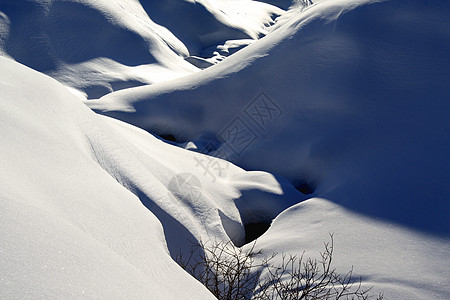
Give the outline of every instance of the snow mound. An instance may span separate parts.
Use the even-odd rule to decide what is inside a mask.
[[[228,0],[224,1],[216,0],[201,0],[197,1],[179,0],[156,1],[148,0],[143,0],[141,3],[151,19],[157,23],[167,28],[185,44],[191,55],[199,55],[203,49],[220,44],[228,40],[241,39],[256,39],[266,34],[265,28],[273,23],[275,18],[282,14],[283,10],[277,8],[266,4],[255,1],[237,0]]]
[[[167,144],[144,131],[115,120],[96,115],[55,80],[6,58],[0,56],[0,87],[1,91],[0,112],[0,153],[2,169],[0,173],[0,244],[1,282],[0,297],[8,299],[18,297],[67,298],[72,297],[115,298],[208,299],[213,297],[206,289],[178,267],[171,257],[190,246],[190,241],[231,240],[242,245],[245,235],[239,207],[261,198],[268,202],[266,211],[257,211],[259,218],[273,218],[285,208],[304,199],[289,183],[262,172],[248,172],[227,163],[219,174],[212,165],[209,173],[197,166],[198,162],[221,164],[225,162]],[[253,213],[247,209],[242,212],[243,219]]]
[[[183,58],[194,55],[205,48],[226,42],[227,39],[257,38],[265,33],[265,26],[283,11],[267,4],[250,1],[227,1],[219,6],[220,1],[200,1],[194,2],[183,0],[161,1],[94,1],[84,0],[56,1],[39,0],[26,2],[10,1],[1,1],[0,6],[0,52],[36,70],[46,73],[67,86],[79,91],[77,94],[84,98],[93,99],[98,98],[113,91],[178,78],[199,70]],[[236,15],[237,8],[244,9],[248,17],[239,19]],[[197,22],[193,23],[191,18],[196,18]]]
[[[18,61],[36,70],[50,75],[66,85],[84,92],[86,98],[97,98],[107,93],[121,88],[152,83],[162,79],[179,77],[197,71],[194,67],[183,60],[182,56],[188,56],[188,49],[169,31],[150,20],[138,2],[132,1],[49,1],[41,0],[28,2],[8,1],[0,3],[0,10],[8,22],[7,31],[3,38],[2,51]],[[159,69],[164,69],[162,78],[154,75]]]
[[[1,187],[0,196],[0,262],[2,266],[0,273],[0,297],[5,299],[22,298],[132,298],[141,299],[154,297],[169,298],[213,298],[202,286],[183,272],[173,261],[168,253],[161,224],[156,217],[144,207],[136,196],[119,184],[92,159],[86,144],[86,136],[79,127],[87,122],[95,123],[97,117],[88,110],[61,85],[49,78],[0,56],[0,83],[2,92],[0,101],[1,127],[0,135],[3,141],[0,145],[2,168],[0,174]],[[172,288],[176,284],[180,290]]]
[[[450,24],[450,5],[442,2],[431,4],[419,1],[368,1],[323,1],[292,14],[292,18],[263,39],[238,52],[220,64],[179,80],[114,93],[87,104],[96,111],[128,122],[156,133],[170,134],[184,141],[194,140],[207,131],[221,141],[218,151],[238,165],[248,170],[264,170],[287,177],[297,186],[307,183],[317,194],[356,211],[434,233],[449,235],[450,223],[445,216],[450,213],[450,189],[444,178],[449,178],[449,162],[448,123],[450,64],[450,33],[442,23]],[[237,143],[237,131],[242,133]]]
[[[383,292],[385,299],[448,299],[450,295],[448,288],[450,281],[450,263],[447,258],[450,254],[449,239],[436,238],[392,224],[369,218],[351,211],[324,199],[313,198],[287,209],[275,219],[271,227],[258,241],[255,251],[262,250],[266,253],[288,253],[299,257],[303,254],[305,258],[310,257],[320,259],[319,251],[323,251],[323,244],[330,241],[330,233],[334,235],[333,265],[340,274],[344,274],[353,268],[353,278],[357,280],[361,277],[365,290],[373,286],[369,294],[376,295]],[[281,265],[281,255],[277,255],[272,263]]]
[[[317,197],[287,210],[275,220],[268,232],[259,239],[258,247],[267,253],[280,252],[313,256],[323,249],[322,243],[327,241],[329,232],[335,232],[337,266],[343,273],[355,266],[356,277],[361,276],[365,287],[376,286],[375,292],[383,292],[387,298],[398,299],[425,298],[448,299],[448,271],[450,195],[449,124],[448,119],[450,88],[450,30],[450,6],[448,2],[408,1],[330,1],[319,2],[307,8],[296,8],[283,15],[269,34],[215,66],[178,80],[116,92],[87,104],[97,112],[117,118],[153,132],[174,136],[182,147],[225,158],[248,170],[264,170],[287,177],[298,189],[311,192]]]
[[[316,256],[330,233],[334,233],[337,271],[347,272],[353,265],[365,288],[374,285],[374,291],[394,299],[449,299],[448,280],[450,241],[450,185],[450,152],[448,112],[450,108],[450,2],[439,1],[322,0],[306,7],[299,1],[267,0],[283,9],[261,2],[245,0],[153,1],[121,0],[49,0],[19,1],[9,0],[0,2],[0,232],[0,298],[64,298],[209,299],[213,295],[175,264],[172,258],[181,251],[189,251],[190,241],[231,241],[238,246],[255,237],[249,228],[272,224],[255,245],[265,253],[278,252]]]

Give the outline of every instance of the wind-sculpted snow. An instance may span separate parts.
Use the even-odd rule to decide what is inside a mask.
[[[0,220],[0,286],[0,299],[37,298],[140,298],[184,296],[212,298],[201,286],[184,274],[170,258],[165,245],[162,224],[142,205],[137,197],[120,185],[93,160],[86,143],[86,137],[80,127],[87,122],[94,124],[98,118],[80,105],[78,100],[68,93],[63,86],[51,79],[5,58],[0,57],[0,66],[2,71],[0,75],[1,97],[0,105],[1,125]],[[172,288],[174,283],[182,287],[198,287],[197,289],[185,288],[178,291]]]
[[[386,299],[449,299],[450,200],[450,150],[448,113],[450,109],[450,2],[417,0],[406,1],[338,0],[307,1],[187,0],[154,1],[120,0],[45,0],[23,1],[9,0],[0,2],[0,298],[48,298],[207,299],[213,296],[173,262],[173,256],[190,251],[190,241],[232,242],[239,247],[254,234],[247,228],[272,225],[258,240],[254,250],[312,256],[318,255],[330,232],[334,234],[336,271],[346,273],[353,265],[355,278],[361,276],[364,289],[374,285],[373,293],[383,292]]]
[[[356,280],[361,276],[363,289],[373,287],[371,294],[383,293],[385,299],[448,299],[449,270],[450,263],[445,259],[450,253],[448,240],[426,235],[394,224],[384,223],[354,212],[325,199],[312,198],[286,210],[275,219],[271,227],[258,241],[256,251],[262,249],[267,253],[278,253],[282,252],[307,258],[311,257],[319,259],[319,251],[323,251],[323,244],[330,241],[330,233],[334,233],[334,242],[333,265],[340,274],[350,270],[353,265],[353,275]],[[276,256],[272,263],[281,265],[282,256]]]
[[[162,1],[142,0],[141,3],[151,19],[157,23],[167,28],[186,45],[191,55],[199,55],[203,49],[216,45],[227,40],[252,38],[255,39],[265,34],[265,27],[273,23],[273,19],[284,11],[271,6],[254,1],[231,1],[209,0],[192,1],[182,0],[172,0]]]
[[[155,133],[174,136],[183,147],[223,157],[248,170],[264,170],[285,176],[302,191],[311,192],[344,210],[342,214],[329,216],[312,200],[301,205],[313,216],[317,216],[320,222],[312,221],[301,214],[293,216],[284,226],[294,229],[283,238],[281,231],[261,238],[268,242],[257,248],[301,254],[308,246],[301,240],[304,234],[316,242],[310,249],[318,254],[328,232],[335,232],[337,241],[342,237],[343,264],[353,264],[368,286],[374,284],[390,298],[399,299],[424,298],[447,299],[449,295],[447,279],[450,224],[449,152],[450,71],[450,6],[447,2],[411,1],[322,1],[305,9],[291,10],[281,17],[267,36],[233,55],[217,65],[179,80],[117,92],[87,104],[97,112],[123,120]],[[352,229],[368,225],[371,229],[357,237],[358,232]],[[209,142],[216,146],[208,150],[202,147]],[[356,259],[352,253],[364,253],[363,257]],[[377,252],[388,251],[389,256]],[[387,263],[379,262],[386,256]]]
[[[323,1],[302,11],[271,34],[228,58],[223,62],[202,72],[175,81],[113,93],[99,100],[87,103],[94,110],[126,121],[156,133],[171,134],[183,140],[194,140],[205,131],[212,132],[220,139],[225,141],[219,150],[235,163],[247,169],[265,170],[283,175],[296,184],[306,182],[315,187],[318,194],[357,211],[419,229],[448,235],[450,224],[446,217],[436,218],[436,214],[448,214],[450,210],[448,184],[442,178],[449,178],[448,157],[448,114],[450,55],[450,33],[442,23],[449,24],[450,6],[442,2],[432,5],[422,1],[388,1],[356,7],[355,1]],[[229,147],[233,139],[224,135],[224,130],[237,129],[249,143],[243,152],[238,153]],[[440,207],[438,213],[433,207]]]
[[[191,55],[197,54],[204,48],[223,43],[228,39],[255,38],[265,34],[265,26],[283,11],[272,6],[250,1],[250,4],[241,5],[241,1],[234,1],[219,5],[220,1],[204,1],[194,2],[183,0],[161,1],[129,1],[113,0],[91,1],[87,0],[53,1],[44,0],[26,1],[7,0],[0,3],[0,52],[5,54],[34,69],[52,76],[69,87],[74,88],[82,97],[97,98],[116,90],[177,78],[197,71],[198,69],[183,59]],[[246,13],[239,18],[236,13],[237,7],[241,10],[245,8]]]
[[[94,114],[57,82],[6,58],[0,57],[1,72],[0,76],[1,152],[0,193],[0,242],[1,281],[0,298],[9,299],[24,296],[34,298],[99,297],[126,298],[197,299],[210,298],[209,293],[176,265],[170,256],[190,247],[190,241],[211,240],[233,241],[238,244],[244,243],[244,229],[242,221],[251,211],[252,203],[264,198],[267,208],[255,207],[261,221],[269,221],[285,208],[304,199],[287,181],[262,172],[247,172],[228,163],[169,145],[135,127]],[[224,166],[220,173],[206,174],[197,164],[203,161]],[[247,207],[241,214],[240,207]]]
[[[14,1],[0,2],[0,10],[7,21],[8,29],[2,49],[6,54],[29,67],[51,75],[68,86],[78,89],[90,98],[98,97],[117,89],[113,83],[121,83],[127,87],[151,83],[162,79],[173,78],[194,72],[196,68],[183,61],[182,56],[188,56],[187,48],[169,31],[151,21],[138,2],[104,1]],[[165,71],[159,77],[151,74],[161,69]]]

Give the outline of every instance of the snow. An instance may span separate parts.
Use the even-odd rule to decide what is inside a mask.
[[[334,232],[336,270],[344,273],[353,266],[355,277],[361,276],[363,286],[384,293],[386,299],[449,299],[450,209],[449,110],[450,50],[450,4],[440,1],[321,0],[307,7],[296,1],[207,0],[195,1],[80,0],[62,1],[39,0],[26,2],[4,1],[0,4],[0,277],[0,299],[47,298],[214,299],[208,290],[181,269],[172,259],[180,252],[189,251],[191,241],[231,241],[238,246],[245,244],[245,224],[274,222],[257,241],[256,250],[316,257]]]
[[[170,257],[190,246],[190,241],[211,239],[232,240],[241,245],[244,240],[243,224],[237,206],[262,198],[272,205],[259,211],[261,218],[271,219],[284,209],[304,198],[285,180],[280,183],[272,175],[261,172],[247,172],[230,164],[222,173],[205,176],[202,169],[194,166],[199,161],[207,159],[204,155],[191,152],[167,144],[139,129],[111,119],[95,115],[59,83],[6,58],[0,58],[2,98],[1,104],[2,140],[9,142],[1,144],[2,169],[1,176],[1,222],[2,242],[0,246],[2,269],[2,299],[23,295],[48,298],[72,296],[142,298],[149,297],[197,299],[211,297],[202,286],[181,270]],[[190,189],[180,189],[169,182],[184,172],[198,177],[200,192],[192,197]],[[240,200],[242,194],[249,195]],[[180,288],[173,290],[173,284]],[[167,154],[161,159],[161,153]]]
[[[196,69],[181,58],[188,55],[188,50],[172,33],[165,28],[151,21],[138,1],[33,1],[24,3],[15,1],[7,1],[0,4],[0,9],[11,24],[8,29],[7,42],[1,49],[16,60],[44,73],[49,74],[64,84],[83,92],[87,98],[96,98],[115,90],[114,85],[122,83],[129,86],[133,82],[134,86],[152,83],[159,80],[153,73],[170,74],[170,78],[176,78],[196,71]],[[163,66],[166,72],[158,72]],[[160,80],[168,78],[163,75]]]
[[[437,218],[435,208],[439,206],[443,217],[450,212],[450,204],[445,200],[449,194],[449,187],[445,178],[449,178],[448,157],[450,147],[448,140],[449,125],[447,115],[449,88],[447,84],[450,56],[449,32],[440,28],[440,20],[448,20],[448,4],[427,6],[420,1],[403,4],[396,1],[383,2],[355,8],[354,1],[342,1],[341,5],[331,1],[324,1],[303,11],[270,35],[238,52],[221,63],[196,74],[173,81],[121,91],[86,103],[96,111],[123,120],[153,132],[172,135],[183,141],[193,141],[206,132],[223,139],[223,131],[235,125],[236,118],[247,125],[246,133],[255,138],[241,154],[233,153],[226,141],[220,149],[234,163],[248,170],[263,170],[282,175],[294,183],[307,182],[316,187],[316,194],[361,212],[440,234],[449,233],[450,225],[445,217]],[[397,10],[403,10],[404,17],[397,18]],[[262,120],[255,109],[268,116]],[[271,103],[269,109],[264,107],[264,103]]]
[[[334,245],[333,264],[339,273],[344,274],[353,268],[353,275],[357,280],[361,275],[364,289],[373,286],[372,294],[384,293],[385,298],[394,299],[448,299],[449,265],[447,258],[450,252],[448,239],[424,234],[396,224],[385,222],[356,213],[328,200],[319,198],[312,198],[286,210],[275,219],[270,229],[258,241],[255,251],[263,249],[266,254],[275,253],[288,253],[299,256],[319,258],[319,252],[324,250],[323,243],[330,241],[330,233],[334,234]],[[280,263],[281,256],[277,256],[272,263]]]
[[[1,57],[1,120],[2,126],[1,137],[4,142],[0,146],[2,166],[1,179],[1,229],[0,258],[2,267],[1,276],[1,298],[75,298],[80,297],[143,298],[156,296],[161,298],[181,296],[212,298],[200,285],[190,278],[171,260],[166,247],[161,223],[143,206],[137,197],[120,185],[95,162],[89,154],[84,135],[79,126],[98,119],[58,83],[45,76]],[[175,282],[182,290],[171,289]]]
[[[201,49],[223,43],[228,40],[244,38],[257,38],[266,33],[265,27],[284,11],[268,4],[251,1],[231,0],[223,1],[192,1],[184,0],[158,1],[115,0],[89,1],[85,0],[57,1],[40,0],[27,2],[7,1],[0,4],[0,44],[1,52],[28,66],[51,76],[67,86],[82,92],[83,97],[89,99],[98,98],[113,91],[178,78],[198,71],[198,69],[183,59],[191,55],[198,55]]]

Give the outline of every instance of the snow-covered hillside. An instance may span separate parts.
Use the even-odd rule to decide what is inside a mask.
[[[364,287],[374,286],[373,293],[383,292],[386,299],[450,299],[450,269],[450,183],[450,4],[445,1],[408,0],[323,0],[304,7],[304,1],[188,0],[155,1],[151,0],[39,0],[27,1],[5,0],[0,2],[0,299],[46,298],[157,299],[206,299],[215,297],[172,260],[180,252],[189,251],[190,241],[218,240],[242,246],[246,239],[245,225],[272,222],[271,228],[258,239],[256,250],[316,256],[332,232],[335,240],[335,264],[343,273],[353,266]]]
[[[83,97],[96,98],[113,91],[175,78],[195,72],[197,68],[184,60],[187,56],[200,54],[201,49],[216,45],[227,40],[247,38],[256,38],[266,33],[265,29],[282,10],[258,2],[246,1],[244,6],[240,1],[215,2],[203,1],[194,2],[182,0],[162,1],[45,1],[14,1],[0,2],[1,48],[0,52],[9,55],[18,61],[39,71],[50,75],[64,84],[81,92]],[[240,18],[240,14],[245,14],[245,18]]]

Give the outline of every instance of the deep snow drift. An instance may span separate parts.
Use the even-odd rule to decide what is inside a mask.
[[[85,1],[81,0],[65,1],[17,1],[13,0],[0,2],[0,52],[8,55],[20,62],[57,79],[69,87],[74,88],[82,97],[97,98],[112,91],[176,78],[198,71],[196,67],[183,59],[191,55],[199,55],[201,49],[217,45],[228,40],[247,38],[257,38],[267,33],[266,28],[282,10],[272,6],[252,1],[199,1],[193,2],[185,0],[157,1],[127,1],[119,0]]]
[[[450,118],[450,4],[444,1],[406,1],[321,0],[306,8],[295,1],[205,0],[139,1],[135,0],[13,1],[0,2],[0,265],[0,298],[74,298],[205,299],[214,297],[172,260],[178,251],[187,251],[190,240],[230,240],[240,247],[245,241],[244,224],[274,221],[268,231],[257,240],[257,250],[316,256],[332,231],[335,235],[335,261],[338,271],[347,272],[353,264],[355,276],[361,276],[364,287],[374,286],[373,293],[383,292],[386,299],[450,299],[450,220],[450,157]],[[154,133],[175,141],[163,141]]]
[[[94,114],[57,82],[6,58],[0,58],[2,99],[1,103],[2,141],[0,148],[2,160],[1,218],[2,238],[1,248],[2,280],[2,298],[20,297],[22,291],[32,297],[54,298],[86,295],[86,297],[153,298],[191,298],[206,297],[207,293],[172,261],[166,246],[175,256],[181,249],[190,247],[190,241],[215,239],[227,241],[231,238],[237,244],[244,243],[244,229],[242,221],[248,213],[266,222],[289,206],[305,198],[286,181],[263,172],[247,172],[230,164],[212,177],[204,175],[201,168],[196,167],[199,161],[212,160],[212,165],[226,163],[217,159],[169,145],[141,130]],[[186,180],[183,174],[190,174],[194,179]],[[175,284],[180,287],[175,291],[170,287]]]
[[[206,131],[225,141],[219,150],[237,164],[247,169],[271,171],[287,177],[295,184],[306,181],[317,188],[317,195],[323,196],[357,211],[424,230],[448,235],[450,227],[446,217],[436,218],[436,207],[445,215],[450,213],[448,177],[450,171],[448,167],[450,148],[448,140],[449,124],[448,115],[450,88],[448,84],[450,64],[450,32],[440,24],[450,22],[449,5],[443,3],[431,5],[421,1],[390,1],[354,8],[354,1],[325,1],[295,14],[271,35],[237,53],[217,66],[179,80],[117,92],[86,104],[97,111],[129,122],[157,133],[173,135],[183,140],[196,139]],[[239,148],[226,130],[237,128],[248,142]]]

